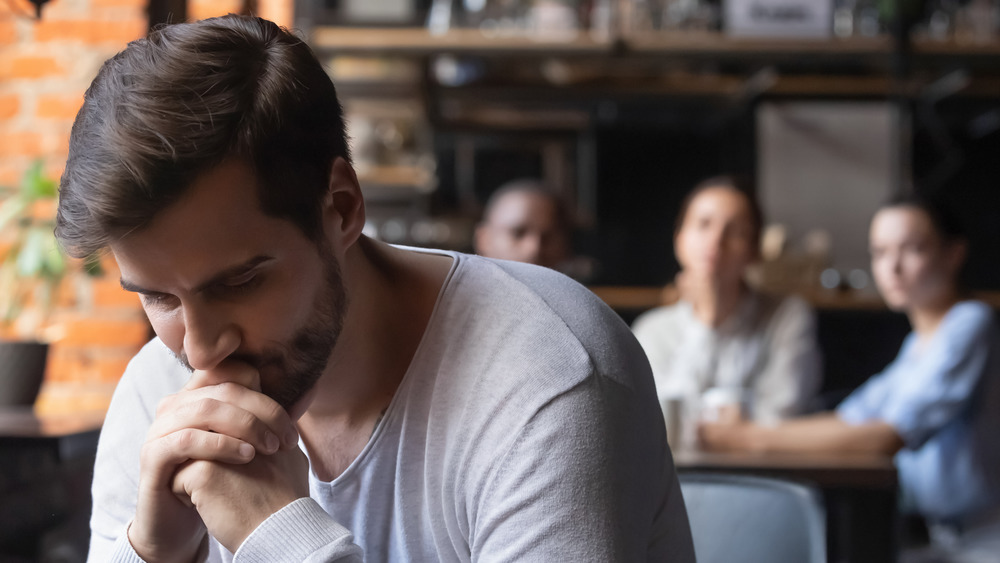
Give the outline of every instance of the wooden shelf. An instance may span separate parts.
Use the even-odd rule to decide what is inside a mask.
[[[916,39],[913,43],[914,52],[920,55],[967,56],[1000,56],[1000,37],[987,42],[938,41],[926,39]]]
[[[440,54],[555,56],[628,54],[653,55],[681,54],[711,56],[887,56],[893,53],[892,41],[888,36],[817,39],[732,37],[718,32],[652,32],[632,33],[621,37],[597,38],[584,31],[565,37],[487,34],[477,29],[455,29],[440,35],[431,34],[426,28],[371,28],[318,26],[312,29],[311,44],[318,49],[339,54],[396,55],[414,56]],[[913,52],[919,55],[954,56],[1000,56],[1000,38],[983,43],[953,41],[938,41],[917,37],[913,42]]]
[[[734,37],[712,32],[664,32],[635,34],[629,36],[626,41],[627,49],[632,52],[650,54],[744,55],[888,55],[891,51],[891,43],[887,37],[840,39],[755,38]]]
[[[611,53],[612,42],[597,40],[585,33],[579,33],[565,39],[506,35],[489,36],[476,29],[456,29],[442,35],[434,35],[424,28],[356,28],[320,26],[313,29],[310,41],[312,46],[322,51],[329,51],[337,54],[400,55],[413,56],[452,53],[487,55],[522,55],[555,56],[590,55]]]

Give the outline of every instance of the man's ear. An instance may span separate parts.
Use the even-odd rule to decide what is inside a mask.
[[[351,165],[342,157],[337,157],[332,165],[327,193],[323,200],[323,222],[327,238],[334,247],[344,251],[358,240],[364,228],[366,217],[364,201],[356,173]]]

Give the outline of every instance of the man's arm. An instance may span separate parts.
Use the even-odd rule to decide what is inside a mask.
[[[694,554],[683,502],[662,429],[661,417],[653,402],[639,404],[634,391],[607,379],[594,375],[548,402],[518,432],[506,451],[499,452],[480,491],[468,504],[477,507],[470,527],[472,561],[567,561],[584,562],[637,561],[694,562]]]
[[[774,426],[765,426],[749,422],[737,421],[700,424],[698,431],[699,439],[702,447],[713,450],[749,451],[756,452],[815,452],[838,453],[876,453],[892,455],[904,446],[903,440],[892,426],[884,422],[876,421],[854,425],[846,422],[832,412],[785,421]]]
[[[95,562],[118,561],[142,562],[129,540],[125,530],[133,530],[141,479],[138,458],[146,436],[154,433],[151,429],[158,403],[165,397],[173,395],[173,400],[194,389],[182,390],[186,380],[189,387],[198,387],[197,380],[189,379],[158,341],[153,341],[134,359],[118,387],[103,429],[95,471],[91,545],[88,560]],[[309,499],[301,499],[283,508],[256,527],[241,547],[235,560],[268,561],[360,561],[360,551],[349,532],[332,521],[326,513]],[[207,551],[209,533],[216,534],[214,529],[206,530],[201,517],[186,494],[178,495],[168,488],[166,498],[181,504],[196,524],[190,538],[201,560],[208,552],[209,560],[217,560],[216,556]],[[226,504],[206,502],[204,506],[208,520],[225,519],[216,509],[226,510]],[[198,490],[199,498],[212,494],[212,488]],[[297,448],[279,452],[301,456]],[[294,550],[284,543],[296,538]],[[295,435],[289,435],[289,443],[295,443]],[[173,480],[171,487],[183,481]],[[220,549],[215,545],[212,552]]]
[[[230,465],[242,465],[260,457],[254,467],[264,464],[282,447],[289,452],[274,457],[285,458],[297,451],[296,435],[292,421],[278,404],[259,392],[259,376],[253,368],[245,364],[231,363],[209,371],[196,371],[182,390],[161,400],[140,455],[140,471],[136,512],[128,531],[128,539],[137,554],[146,561],[190,561],[199,548],[205,528],[214,535],[219,531],[217,521],[205,517],[204,508],[192,503],[188,495],[196,489],[189,484],[209,462]],[[272,471],[270,481],[256,483],[269,493],[294,476]],[[237,521],[241,527],[256,526],[259,513],[250,511]],[[176,482],[183,477],[189,480],[187,489]],[[298,479],[303,485],[307,477],[304,469]],[[229,540],[236,536],[231,532],[221,539]],[[280,490],[287,497],[290,486]]]

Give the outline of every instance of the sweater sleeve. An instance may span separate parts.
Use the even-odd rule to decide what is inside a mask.
[[[156,339],[143,349],[129,365],[116,390],[104,424],[99,442],[92,487],[93,509],[91,520],[91,537],[88,562],[134,563],[142,561],[128,541],[126,531],[135,513],[139,476],[139,455],[159,400],[183,386],[187,376],[163,345]],[[258,562],[356,562],[362,560],[361,549],[354,544],[351,533],[335,522],[312,499],[299,499],[271,516],[252,533],[237,552],[235,561]],[[203,544],[199,561],[220,562],[220,552],[228,553],[214,540]]]
[[[174,391],[184,383],[184,374],[174,374],[171,369],[177,363],[166,354],[166,348],[156,340],[145,346],[129,364],[115,391],[103,425],[98,445],[91,491],[92,495],[91,534],[88,558],[89,562],[123,561],[139,561],[127,539],[125,532],[134,515],[139,481],[139,454],[160,398]]]
[[[932,436],[968,410],[970,403],[974,400],[987,365],[991,349],[993,330],[992,312],[987,306],[977,303],[962,303],[954,307],[942,322],[928,347],[920,354],[900,354],[887,370],[873,378],[847,398],[837,411],[841,418],[853,425],[879,419],[893,426],[910,449],[918,449]],[[905,375],[905,379],[896,374]]]
[[[331,519],[313,499],[301,498],[272,515],[253,531],[236,552],[234,561],[238,563],[296,563],[300,562],[315,563],[359,563],[363,561],[362,550],[353,543],[353,537],[348,530]]]

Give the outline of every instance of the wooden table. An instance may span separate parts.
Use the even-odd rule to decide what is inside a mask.
[[[688,449],[674,451],[675,466],[682,471],[728,472],[769,476],[808,482],[821,487],[845,487],[880,490],[895,489],[897,482],[897,473],[892,457],[877,455],[784,454],[761,454],[738,452],[712,452]]]
[[[71,560],[85,560],[88,540],[88,522],[91,503],[89,492],[97,443],[104,413],[90,411],[73,413],[38,415],[29,408],[0,407],[0,560],[46,560],[46,554],[57,554],[64,558],[72,554]]]
[[[674,451],[674,462],[679,472],[747,474],[791,480],[812,485],[821,490],[826,512],[828,559],[829,563],[856,562],[891,562],[897,558],[899,537],[899,522],[897,508],[897,472],[891,457],[872,455],[788,454],[761,454],[737,452],[710,452],[687,449]]]

